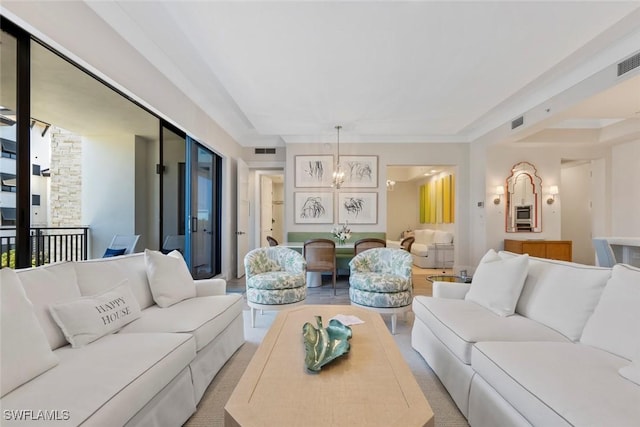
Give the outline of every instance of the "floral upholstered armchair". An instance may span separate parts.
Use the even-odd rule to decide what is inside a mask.
[[[306,262],[301,254],[289,248],[280,246],[258,248],[251,251],[246,255],[244,260],[247,295],[247,302],[251,309],[251,325],[255,328],[255,310],[279,310],[304,303],[306,296]]]
[[[349,293],[352,304],[380,312],[382,314],[392,314],[392,333],[395,333],[397,317],[397,313],[405,313],[410,310],[413,297],[412,290],[412,257],[410,253],[402,249],[390,248],[373,248],[360,253],[353,258],[350,263]]]

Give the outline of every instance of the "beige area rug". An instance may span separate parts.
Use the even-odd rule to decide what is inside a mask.
[[[198,410],[188,421],[184,426],[191,427],[208,427],[224,425],[224,407],[244,371],[275,317],[276,312],[267,312],[257,315],[255,328],[250,327],[249,308],[245,305],[244,318],[246,342],[230,359],[221,370],[210,385],[198,406]],[[413,316],[409,316],[407,323],[398,319],[397,332],[394,336],[396,342],[407,363],[435,413],[435,426],[449,427],[468,426],[468,424],[436,376],[421,356],[411,347],[410,336]],[[312,288],[308,290],[307,304],[349,304],[347,285],[343,279],[338,284],[338,295],[334,297],[330,284],[325,284],[320,288]],[[386,324],[390,329],[390,317],[383,316]]]

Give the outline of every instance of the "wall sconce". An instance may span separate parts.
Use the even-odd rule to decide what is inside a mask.
[[[500,186],[496,186],[495,192],[495,196],[496,196],[493,201],[495,205],[497,205],[501,203],[501,196],[505,194],[504,186],[498,185]]]
[[[387,180],[386,183],[386,187],[388,191],[393,191],[396,184],[396,181],[391,180]]]
[[[558,186],[557,186],[553,185],[555,186],[550,186],[549,191],[549,195],[550,193],[551,197],[547,199],[547,204],[551,205],[552,204],[555,202],[555,195],[557,195],[559,193]]]

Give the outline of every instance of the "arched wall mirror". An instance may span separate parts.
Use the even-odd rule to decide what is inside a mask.
[[[541,179],[537,174],[536,168],[531,163],[525,162],[515,164],[511,171],[511,175],[506,179],[506,205],[505,214],[506,232],[542,232],[541,221],[542,221],[541,214],[542,188]]]

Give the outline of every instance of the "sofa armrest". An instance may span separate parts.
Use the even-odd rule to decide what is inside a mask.
[[[204,279],[200,280],[194,280],[196,287],[196,296],[199,297],[207,296],[224,295],[226,294],[226,281],[223,279]]]
[[[472,284],[468,283],[444,282],[435,281],[433,284],[433,297],[439,298],[458,299],[464,299],[465,295],[469,290],[471,285]]]

